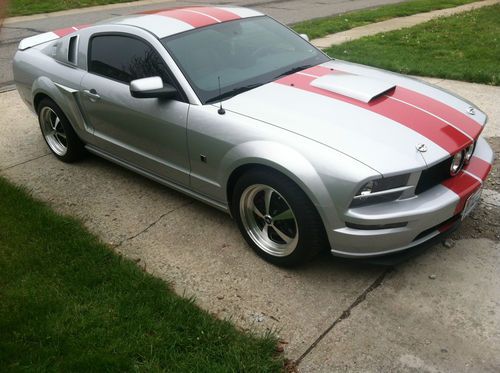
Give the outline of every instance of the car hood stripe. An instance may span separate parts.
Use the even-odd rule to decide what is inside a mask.
[[[400,87],[396,87],[393,91],[382,96],[378,97],[367,103],[323,89],[312,86],[310,83],[318,77],[328,74],[343,73],[344,72],[321,66],[316,66],[300,72],[286,76],[274,82],[328,97],[355,105],[393,120],[407,127],[424,136],[452,154],[465,147],[471,143],[471,137],[467,134],[448,123],[429,111],[423,109],[416,105],[404,102],[398,98],[398,91]],[[408,98],[408,90],[403,92],[402,97]]]

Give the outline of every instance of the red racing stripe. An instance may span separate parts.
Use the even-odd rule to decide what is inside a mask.
[[[54,31],[51,31],[60,37],[63,37],[74,32],[85,28],[89,26],[88,24],[84,24],[80,25],[66,28],[59,29]]]
[[[433,116],[416,108],[384,96],[378,97],[367,104],[355,99],[312,86],[311,82],[317,78],[303,74],[319,76],[334,73],[331,69],[323,67],[317,66],[298,73],[283,77],[275,82],[279,84],[287,85],[313,93],[325,96],[357,106],[381,115],[397,122],[413,130],[429,139],[443,148],[451,154],[452,154],[470,144],[470,139],[462,133],[444,122]],[[385,96],[390,96],[394,93],[389,93]]]
[[[468,165],[464,167],[464,170],[478,177],[482,180],[484,181],[488,175],[492,167],[492,165],[488,162],[483,160],[483,159],[473,156],[470,161]]]
[[[459,213],[462,211],[469,196],[479,188],[481,184],[476,178],[461,171],[457,176],[449,178],[441,184],[456,193],[459,197],[459,201],[455,209],[455,214]]]
[[[147,11],[142,14],[153,14],[177,19],[186,23],[195,28],[203,27],[222,22],[224,22],[241,18],[241,17],[236,14],[226,10],[212,7],[181,7],[162,10]]]
[[[195,28],[202,27],[218,23],[216,20],[208,16],[200,14],[187,11],[185,11],[189,8],[184,8],[180,9],[168,10],[160,11],[153,14],[169,17],[185,22]]]
[[[216,18],[221,22],[225,22],[234,20],[242,18],[240,16],[234,13],[224,9],[213,7],[191,7],[193,8],[188,8],[190,9],[198,11],[202,13]]]
[[[484,128],[466,114],[444,103],[430,97],[409,89],[398,86],[392,96],[423,109],[443,119],[466,133],[473,138],[476,139]]]

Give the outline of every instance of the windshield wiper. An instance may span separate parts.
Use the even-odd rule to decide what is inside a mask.
[[[307,64],[309,65],[298,66],[286,71],[283,73],[277,76],[276,79],[280,78],[284,76],[290,75],[297,72],[301,71],[314,66],[316,66],[312,64]]]
[[[263,85],[263,83],[255,83],[253,84],[252,84],[236,88],[209,99],[208,101],[207,99],[207,103],[211,103],[213,102],[222,100],[226,98],[233,97],[237,95],[255,88],[259,86]]]

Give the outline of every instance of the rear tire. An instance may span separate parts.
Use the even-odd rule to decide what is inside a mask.
[[[315,207],[303,191],[291,180],[282,174],[265,169],[252,169],[237,180],[232,198],[232,213],[244,238],[257,254],[269,262],[281,266],[294,266],[304,263],[312,258],[321,250],[326,247],[326,241],[323,223]]]
[[[84,145],[73,129],[69,121],[62,111],[54,101],[48,98],[43,98],[38,105],[37,110],[40,127],[44,139],[52,153],[59,159],[64,162],[71,163],[82,159],[85,153]]]

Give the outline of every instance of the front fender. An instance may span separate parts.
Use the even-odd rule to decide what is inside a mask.
[[[236,146],[226,153],[220,164],[218,179],[222,181],[220,185],[227,186],[231,174],[240,167],[247,165],[260,165],[272,168],[282,173],[294,181],[308,196],[315,205],[331,203],[326,187],[313,166],[304,156],[294,149],[276,142],[261,140],[244,142]]]
[[[328,227],[337,225],[339,221],[334,204],[327,186],[324,182],[314,166],[305,156],[294,149],[285,145],[271,141],[259,140],[242,143],[232,148],[225,156],[222,160],[219,171],[219,175],[222,185],[227,194],[227,188],[231,175],[241,167],[249,165],[257,165],[269,167],[285,175],[295,182],[304,192],[315,206],[325,226]],[[226,195],[227,200],[230,201],[231,196]]]

